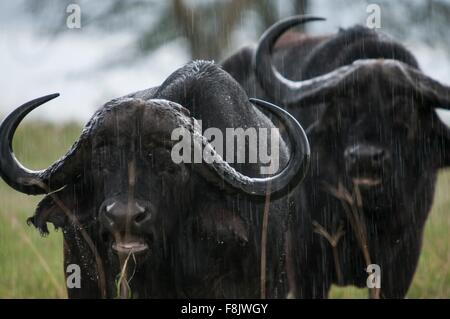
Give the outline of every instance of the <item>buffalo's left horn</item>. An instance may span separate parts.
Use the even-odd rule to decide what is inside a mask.
[[[302,181],[308,171],[310,158],[310,149],[307,137],[300,124],[287,112],[275,105],[258,99],[250,99],[251,102],[268,110],[275,115],[285,127],[290,139],[291,149],[291,155],[287,166],[279,173],[274,176],[263,178],[257,178],[246,176],[232,168],[229,164],[216,154],[214,150],[209,144],[206,138],[202,136],[200,132],[197,132],[196,136],[201,139],[202,146],[208,148],[209,152],[213,154],[214,160],[209,164],[202,164],[201,167],[208,168],[209,172],[202,170],[199,173],[206,177],[211,177],[211,173],[220,177],[223,181],[234,189],[251,195],[264,196],[269,194],[282,193],[290,186],[292,187]]]

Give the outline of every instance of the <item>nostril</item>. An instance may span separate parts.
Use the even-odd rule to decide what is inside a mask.
[[[356,151],[353,149],[349,150],[347,150],[344,155],[345,155],[346,159],[353,163],[354,162],[356,161],[357,157]]]
[[[141,212],[137,214],[134,219],[135,223],[139,224],[139,223],[143,222],[147,217],[149,215],[145,212]]]
[[[386,155],[386,152],[383,150],[381,150],[379,151],[374,154],[373,153],[372,160],[375,162],[381,162],[385,159]]]

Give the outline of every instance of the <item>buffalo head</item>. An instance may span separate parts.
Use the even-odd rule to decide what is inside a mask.
[[[450,132],[436,114],[435,108],[449,108],[450,89],[422,73],[413,63],[408,64],[401,61],[381,58],[356,60],[331,72],[301,81],[295,81],[285,78],[276,70],[271,61],[271,51],[276,40],[288,29],[298,24],[322,18],[298,16],[281,21],[268,30],[262,37],[255,54],[255,70],[257,78],[270,96],[279,93],[279,101],[291,114],[298,114],[299,110],[308,107],[309,112],[315,113],[317,121],[307,129],[313,145],[313,155],[321,157],[315,160],[317,164],[312,171],[334,184],[338,181],[344,181],[350,189],[355,184],[373,200],[379,193],[392,195],[382,197],[385,205],[390,204],[396,192],[405,192],[405,186],[415,184],[422,174],[426,171],[430,178],[434,178],[436,169],[449,164],[448,151]],[[393,47],[401,47],[394,42],[388,42],[389,46],[375,39],[366,46],[377,48],[368,53],[381,56],[392,53]],[[401,48],[396,50],[410,58],[410,53]],[[371,205],[368,197],[367,204],[373,208],[383,203]],[[334,60],[328,51],[329,56],[323,58]],[[325,47],[331,50],[332,45]]]
[[[136,296],[175,296],[189,277],[189,271],[205,273],[204,265],[214,267],[205,262],[209,258],[236,259],[235,253],[250,240],[246,223],[240,217],[240,212],[227,210],[217,199],[222,193],[253,198],[285,192],[293,180],[301,179],[306,172],[309,150],[307,140],[301,127],[289,114],[274,105],[255,99],[253,103],[265,108],[278,118],[292,139],[290,159],[286,167],[270,177],[254,178],[243,174],[224,161],[203,135],[195,118],[191,117],[189,110],[178,104],[164,99],[142,99],[126,97],[113,100],[97,111],[85,127],[79,139],[66,155],[45,170],[35,171],[26,168],[18,162],[11,149],[14,132],[24,117],[35,108],[58,95],[54,94],[33,100],[19,107],[6,118],[0,128],[1,177],[13,188],[27,194],[46,194],[30,221],[44,233],[48,232],[46,224],[50,222],[64,230],[68,259],[84,264],[97,263],[95,272],[90,265],[86,265],[86,275],[93,285],[103,277],[103,289],[109,297],[114,295],[117,278],[130,256],[138,267],[134,275],[147,284],[137,289]],[[194,146],[209,150],[213,161],[176,164],[171,157],[171,149],[176,142],[171,139],[172,131],[182,127],[192,138]],[[217,242],[228,247],[217,252]],[[217,198],[211,199],[211,189],[216,189]],[[213,244],[201,240],[215,238]],[[208,199],[213,203],[205,206]],[[194,231],[199,237],[192,238]],[[200,281],[197,285],[207,284]]]

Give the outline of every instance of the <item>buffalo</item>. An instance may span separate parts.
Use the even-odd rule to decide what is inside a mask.
[[[296,280],[297,294],[305,298],[326,298],[332,284],[374,288],[369,291],[372,298],[404,298],[411,283],[420,255],[424,226],[432,204],[438,170],[450,164],[450,131],[436,114],[436,108],[450,108],[450,88],[430,78],[421,71],[415,58],[404,46],[387,36],[361,26],[353,27],[328,36],[314,37],[292,34],[284,38],[283,43],[276,45],[277,39],[290,28],[300,23],[322,19],[317,17],[299,16],[280,21],[265,32],[256,48],[246,47],[222,63],[223,67],[239,81],[249,93],[281,105],[306,127],[311,146],[311,169],[302,186],[300,215],[309,215],[312,226],[302,238],[295,241],[297,247],[296,266],[300,275]],[[377,267],[382,275],[372,282],[371,272]],[[238,68],[244,64],[251,67]]]
[[[222,68],[235,78],[241,85],[249,96],[255,96],[274,103],[278,103],[283,107],[288,104],[289,97],[293,92],[285,90],[276,74],[282,75],[283,80],[301,81],[313,78],[319,75],[323,75],[334,70],[339,67],[350,64],[359,59],[377,59],[381,58],[398,60],[417,68],[418,64],[413,55],[403,46],[387,35],[359,25],[346,29],[342,29],[336,34],[320,36],[312,36],[302,33],[287,31],[291,28],[301,24],[325,20],[325,18],[305,15],[290,17],[282,20],[270,27],[262,36],[257,45],[248,45],[221,62]],[[311,108],[307,110],[294,107],[288,110],[305,128],[317,120],[322,110],[321,108]]]
[[[99,109],[85,126],[79,138],[63,157],[44,170],[34,172],[20,164],[13,154],[11,146],[15,130],[26,115],[35,108],[57,96],[49,95],[28,102],[11,113],[0,126],[1,177],[12,187],[22,193],[34,195],[45,194],[29,222],[44,234],[48,233],[47,222],[62,230],[64,239],[64,263],[66,267],[75,264],[81,269],[81,286],[68,289],[69,298],[108,298],[121,297],[144,298],[256,298],[260,297],[283,298],[293,289],[289,282],[288,249],[287,236],[289,232],[291,216],[299,207],[298,184],[306,174],[309,160],[309,146],[306,136],[298,122],[286,112],[272,104],[259,100],[250,101],[245,92],[231,76],[209,61],[194,61],[175,71],[161,86],[137,92],[112,100]],[[214,148],[212,138],[204,136],[199,124],[201,119],[203,128],[217,128],[224,133],[227,128],[276,128],[273,121],[257,107],[267,110],[283,129],[283,138],[279,139],[279,169],[268,175],[261,173],[262,162],[227,163]],[[174,144],[173,131],[181,128],[191,137],[193,149],[202,148],[208,150],[213,161],[175,162],[172,156]],[[259,143],[274,141],[265,136]],[[246,150],[251,146],[246,138]],[[234,154],[244,151],[238,148]]]

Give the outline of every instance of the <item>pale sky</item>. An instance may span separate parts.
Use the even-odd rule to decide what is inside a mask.
[[[0,118],[24,102],[51,93],[59,92],[62,96],[32,112],[31,119],[44,119],[54,121],[78,121],[85,122],[97,108],[110,99],[142,89],[158,85],[171,73],[188,61],[188,54],[182,41],[169,43],[146,58],[124,66],[110,69],[99,67],[107,60],[111,60],[115,54],[121,54],[133,47],[133,35],[129,33],[118,33],[102,34],[88,30],[66,30],[56,37],[45,37],[35,31],[35,20],[31,19],[21,8],[23,0],[17,1],[0,1],[0,85],[2,94],[0,98]],[[339,26],[344,27],[359,23],[365,23],[366,15],[365,9],[367,5],[363,1],[347,10],[344,6],[337,15],[335,8],[330,8],[328,0],[314,0],[311,12],[326,17],[328,22],[311,24],[311,33],[323,33],[336,32]],[[438,47],[432,49],[416,41],[412,37],[403,42],[417,57],[422,68],[426,73],[446,84],[450,84],[450,62],[446,53]],[[247,34],[243,33],[236,36],[235,43],[236,48],[251,42]]]

